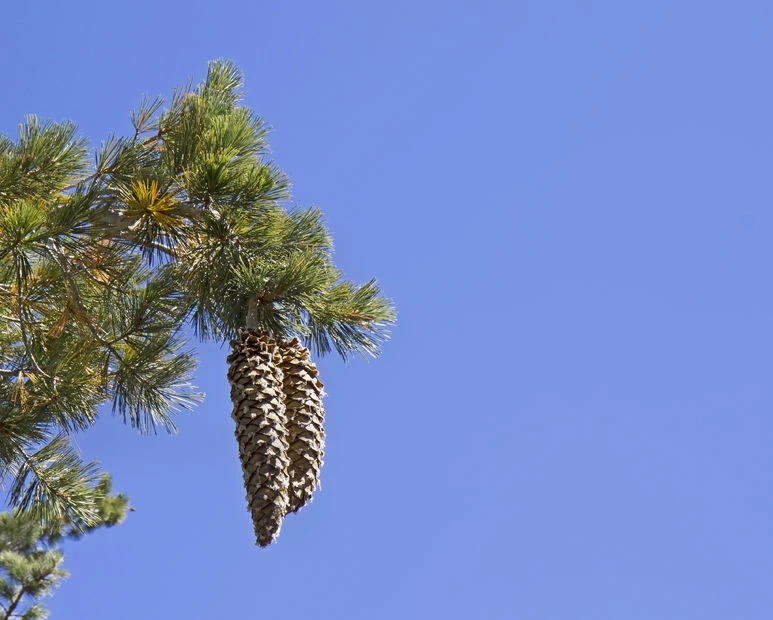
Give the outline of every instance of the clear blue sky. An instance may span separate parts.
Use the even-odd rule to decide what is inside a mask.
[[[5,2],[0,10],[0,132],[12,134],[25,113],[76,121],[93,142],[129,129],[128,114],[143,92],[168,94],[188,77],[200,80],[211,57],[233,58],[246,74],[248,102],[273,126],[274,159],[292,177],[297,203],[320,205],[336,238],[338,263],[357,281],[376,275],[400,309],[399,324],[380,361],[345,364],[328,357],[319,363],[328,389],[328,450],[321,491],[312,506],[287,520],[278,543],[265,551],[254,547],[229,413],[224,349],[203,346],[197,381],[208,397],[196,412],[181,417],[178,436],[139,438],[109,415],[77,441],[87,456],[101,461],[136,508],[124,525],[69,546],[65,563],[73,575],[51,601],[53,619],[217,619],[224,618],[628,620],[769,620],[773,615],[773,295],[772,291],[773,5],[769,2],[656,1],[408,2],[54,2]]]

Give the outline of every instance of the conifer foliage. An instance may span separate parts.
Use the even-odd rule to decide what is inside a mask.
[[[30,620],[46,618],[48,615],[41,599],[50,595],[69,573],[61,568],[63,555],[58,543],[66,539],[75,539],[100,527],[110,527],[121,522],[126,514],[128,499],[121,494],[111,494],[110,489],[110,478],[104,474],[95,487],[97,515],[92,525],[86,527],[83,523],[63,521],[43,524],[33,514],[14,511],[0,513],[0,620]]]
[[[310,354],[377,355],[395,312],[374,280],[359,286],[347,280],[334,264],[331,239],[319,210],[288,208],[290,182],[268,157],[267,126],[242,101],[242,76],[231,62],[215,61],[200,86],[179,88],[168,102],[147,98],[132,116],[133,136],[104,140],[90,163],[87,148],[71,124],[42,123],[31,116],[21,125],[18,139],[0,138],[0,400],[0,467],[12,504],[50,521],[80,518],[85,524],[96,522],[97,465],[82,462],[70,444],[70,434],[93,424],[100,406],[111,402],[113,411],[140,432],[174,431],[174,412],[192,406],[200,397],[189,382],[195,361],[182,332],[187,324],[198,339],[232,343],[228,370],[239,455],[258,545],[274,541],[284,516],[306,505],[318,483],[324,448],[322,385]]]

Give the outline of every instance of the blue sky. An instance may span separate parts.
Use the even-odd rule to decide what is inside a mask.
[[[225,372],[225,349],[202,345],[197,381],[208,397],[194,413],[182,415],[177,436],[141,438],[108,415],[77,440],[86,456],[100,460],[136,508],[123,525],[68,546],[66,564],[73,576],[50,601],[53,619],[226,618],[645,620],[769,619],[773,610],[773,398],[772,191],[773,5],[762,1],[410,2],[48,2],[2,5],[0,132],[12,134],[25,113],[75,121],[92,141],[129,130],[128,113],[144,92],[167,94],[187,78],[202,79],[208,58],[228,57],[245,72],[248,103],[271,124],[274,160],[292,177],[296,203],[322,207],[335,237],[338,263],[356,281],[376,276],[399,307],[399,323],[380,360],[370,363],[324,358],[319,364],[328,392],[328,442],[322,489],[310,507],[287,519],[278,543],[265,551],[254,547],[234,440]]]

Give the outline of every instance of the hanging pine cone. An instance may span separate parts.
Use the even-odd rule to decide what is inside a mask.
[[[320,470],[323,463],[324,447],[324,430],[323,385],[319,379],[316,366],[310,359],[310,352],[294,338],[291,342],[281,342],[280,348],[287,423],[289,448],[288,455],[290,460],[289,471],[290,484],[288,512],[296,512],[308,502],[319,483]]]
[[[228,378],[231,386],[232,416],[237,425],[235,433],[238,443],[248,505],[253,521],[257,544],[262,547],[271,544],[279,534],[282,520],[288,509],[289,476],[288,437],[281,360],[277,346],[266,333],[254,330],[240,330],[238,338],[231,342],[232,352],[227,359],[229,365]]]

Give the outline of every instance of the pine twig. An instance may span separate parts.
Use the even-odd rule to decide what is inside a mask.
[[[6,611],[5,615],[1,620],[10,620],[14,614],[13,613],[23,597],[26,593],[26,588],[23,586],[21,586],[18,594],[11,603],[9,607]]]
[[[17,282],[17,298],[19,309],[19,322],[22,338],[26,353],[29,357],[35,368],[41,375],[47,378],[51,377],[41,369],[31,350],[28,340],[23,318],[23,305],[22,282],[21,269],[19,263],[18,258],[14,256],[14,261],[16,270]]]

